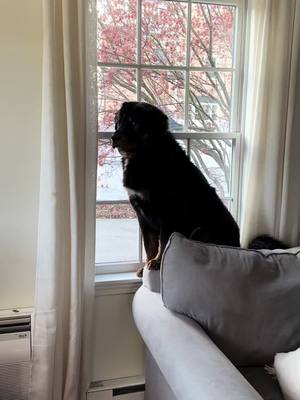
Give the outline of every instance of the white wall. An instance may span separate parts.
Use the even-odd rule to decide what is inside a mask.
[[[42,34],[42,0],[0,0],[0,309],[33,305],[37,233],[40,161],[41,113]],[[108,379],[143,374],[143,346],[134,326],[131,313],[132,293],[108,296],[97,296],[95,310],[95,335],[93,365],[93,379]]]
[[[36,251],[39,182],[40,152],[41,94],[42,42],[42,0],[0,0],[0,191],[0,309],[21,306],[29,306],[33,304]]]
[[[135,327],[131,311],[133,295],[132,293],[124,293],[116,295],[111,295],[101,294],[101,291],[97,291],[95,301],[94,324],[94,336],[92,374],[92,381],[105,380],[134,376],[144,375],[144,346],[140,337]]]

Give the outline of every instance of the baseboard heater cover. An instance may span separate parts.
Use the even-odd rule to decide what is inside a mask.
[[[119,396],[132,394],[137,393],[141,393],[145,391],[145,380],[144,376],[138,376],[132,377],[121,378],[103,381],[95,381],[91,383],[89,388],[88,393],[92,393],[110,391],[112,398]]]
[[[130,386],[118,388],[113,389],[112,393],[113,397],[122,395],[126,394],[130,394],[140,392],[144,392],[145,390],[145,384],[142,384],[138,385]]]

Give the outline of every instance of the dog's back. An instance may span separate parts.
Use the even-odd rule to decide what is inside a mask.
[[[230,213],[202,173],[190,160],[171,134],[161,137],[159,145],[156,149],[150,147],[146,149],[130,162],[134,168],[125,170],[124,184],[140,193],[144,191],[145,195],[151,203],[153,213],[157,213],[161,218],[174,227],[173,229],[182,233],[187,236],[193,235],[193,239],[219,244],[239,246],[239,228]]]

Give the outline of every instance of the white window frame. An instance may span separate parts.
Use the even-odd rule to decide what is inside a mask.
[[[187,3],[188,7],[187,22],[187,31],[186,64],[182,66],[141,64],[141,42],[142,26],[141,22],[142,8],[142,0],[137,0],[137,62],[132,64],[114,63],[106,63],[98,62],[97,67],[112,67],[126,69],[135,69],[137,72],[137,101],[142,101],[141,82],[141,73],[143,69],[168,70],[172,71],[177,70],[184,71],[186,75],[184,106],[184,115],[185,125],[183,131],[173,133],[174,139],[180,139],[187,140],[187,152],[190,157],[190,141],[193,139],[199,140],[204,139],[228,139],[232,141],[231,179],[230,186],[230,196],[224,199],[231,201],[230,211],[239,224],[240,220],[240,208],[241,158],[242,121],[243,103],[243,85],[244,49],[246,18],[246,0],[163,0]],[[190,66],[190,50],[189,46],[191,34],[191,9],[193,3],[216,4],[221,4],[236,7],[236,12],[233,49],[234,49],[232,68],[194,67]],[[231,131],[227,133],[221,132],[215,132],[211,133],[203,132],[193,132],[189,130],[187,126],[189,109],[189,74],[194,71],[199,72],[215,71],[232,73],[232,89],[231,122],[230,120]],[[139,230],[139,261],[135,262],[126,262],[96,263],[96,274],[136,271],[143,263],[142,236],[140,228]],[[114,132],[102,131],[98,131],[97,136],[97,149],[98,147],[98,140],[110,139]],[[114,201],[96,201],[96,204],[129,204],[129,201],[119,200]]]

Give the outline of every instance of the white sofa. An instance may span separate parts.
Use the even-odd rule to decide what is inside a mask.
[[[262,368],[244,368],[241,372],[237,369],[210,339],[198,323],[187,317],[171,311],[163,305],[161,296],[158,291],[159,277],[158,272],[149,285],[149,276],[145,277],[146,282],[136,293],[133,303],[133,313],[136,325],[145,343],[147,351],[146,364],[146,389],[145,400],[268,400],[282,400],[283,398],[277,382]],[[153,285],[156,287],[151,291],[148,287]]]

